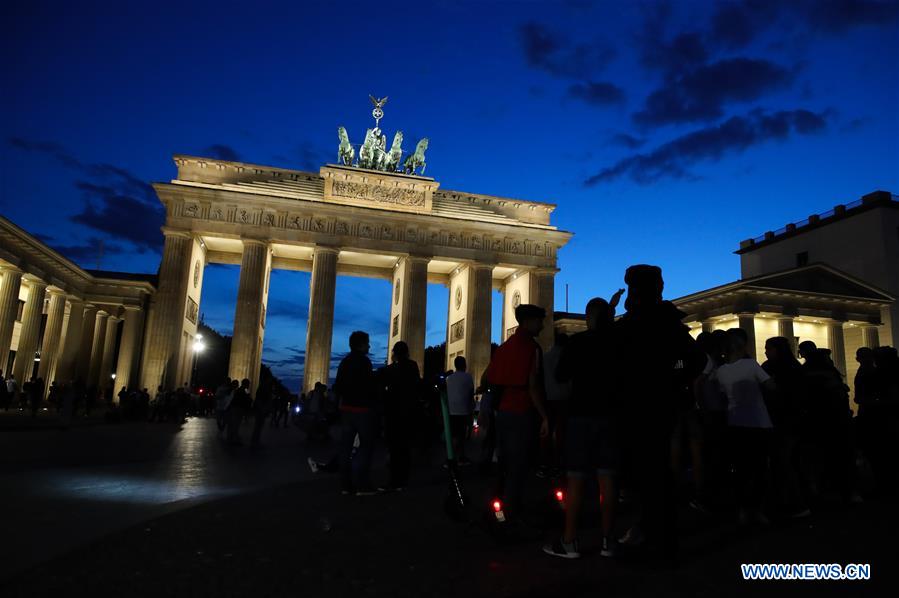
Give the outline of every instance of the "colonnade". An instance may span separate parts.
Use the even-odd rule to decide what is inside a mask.
[[[822,346],[830,350],[833,363],[843,376],[847,376],[850,368],[847,367],[847,360],[855,357],[847,354],[847,343],[845,337],[845,331],[849,323],[843,319],[835,318],[816,318],[815,323],[823,328]],[[757,334],[756,326],[758,314],[754,312],[735,313],[738,327],[746,332],[748,338],[747,349],[750,355],[760,361],[765,361],[765,356],[756,349],[766,338],[756,338]],[[796,316],[787,314],[776,315],[776,334],[789,340],[795,353],[797,352],[795,328]],[[876,348],[880,345],[878,324],[852,324],[861,329],[861,347]],[[718,321],[711,319],[702,319],[701,324],[702,332],[713,332],[718,326]]]
[[[139,305],[91,303],[32,274],[27,274],[15,266],[3,265],[0,269],[0,363],[4,377],[14,376],[19,387],[33,377],[44,379],[45,397],[52,382],[65,386],[80,381],[87,388],[108,389],[134,385],[137,381],[137,363],[143,331],[143,308]],[[9,363],[17,320],[20,324],[14,359]],[[25,296],[19,319],[20,298]],[[46,312],[46,320],[42,327],[43,316]]]
[[[152,389],[159,385],[171,389],[189,378],[191,346],[197,330],[196,322],[191,319],[191,304],[200,304],[202,267],[207,257],[204,241],[183,231],[164,229],[165,243],[157,291],[150,310],[142,369],[142,385]],[[479,377],[490,360],[492,291],[497,284],[505,291],[505,285],[493,279],[494,265],[473,262],[461,263],[446,279],[451,297],[447,325],[447,366],[451,367],[453,356],[464,355],[474,376]],[[240,274],[228,371],[232,379],[250,379],[254,392],[259,377],[265,328],[265,317],[272,264],[272,249],[270,241],[245,238],[241,240]],[[313,247],[302,392],[309,391],[318,382],[328,384],[330,376],[336,287],[341,247],[320,244]],[[389,345],[401,340],[409,344],[412,359],[423,366],[425,342],[429,256],[410,255],[398,257],[392,276],[386,271],[384,276],[392,279],[394,290],[392,294]],[[549,319],[540,340],[547,348],[552,341],[553,278],[556,270],[522,270],[521,275],[528,281],[519,297],[523,303],[535,303],[547,309]],[[349,347],[339,346],[341,352]]]

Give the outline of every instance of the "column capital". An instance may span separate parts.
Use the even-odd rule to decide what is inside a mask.
[[[398,264],[402,260],[408,260],[414,262],[420,262],[429,263],[433,259],[432,255],[409,254],[404,256],[397,261]]]
[[[178,237],[188,239],[193,239],[193,236],[190,231],[185,230],[181,229],[176,229],[168,226],[164,226],[160,228],[164,236],[169,237]]]
[[[135,311],[133,312],[138,312],[143,310],[143,307],[139,305],[127,304],[122,304],[124,305],[120,306],[128,312]]]
[[[50,286],[49,283],[39,278],[34,277],[30,275],[26,275],[24,282],[30,286],[33,287],[45,289]]]
[[[270,241],[268,240],[249,238],[241,238],[242,243],[244,247],[251,246],[259,246],[267,248],[270,248]]]
[[[321,253],[326,254],[333,254],[338,255],[340,251],[339,247],[330,246],[326,245],[320,245],[316,244],[313,249],[313,255]]]
[[[48,295],[61,295],[66,296],[66,291],[56,286],[49,286],[46,291]]]
[[[16,266],[12,264],[4,264],[0,266],[0,273],[6,274],[7,273],[12,273],[21,275],[25,275],[24,274],[23,270]]]

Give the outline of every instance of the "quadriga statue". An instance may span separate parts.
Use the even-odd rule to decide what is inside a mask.
[[[338,155],[339,162],[345,166],[352,166],[355,156],[355,152],[349,140],[347,132],[344,127],[340,126],[338,129],[339,142]]]
[[[403,165],[403,171],[407,174],[414,174],[416,169],[420,167],[420,174],[423,175],[426,167],[425,156],[425,151],[427,150],[429,141],[428,138],[423,138],[418,143],[416,147],[415,152],[407,157]]]

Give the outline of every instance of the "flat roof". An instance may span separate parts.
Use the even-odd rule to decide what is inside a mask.
[[[775,231],[769,231],[760,236],[742,241],[736,254],[744,254],[787,238],[793,237],[876,208],[899,208],[899,196],[887,191],[874,191],[849,204],[840,204],[825,212],[812,215],[807,218],[797,222],[791,223]]]

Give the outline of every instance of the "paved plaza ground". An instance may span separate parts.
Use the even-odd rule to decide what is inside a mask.
[[[0,427],[2,508],[5,515],[0,553],[0,596],[235,596],[718,596],[780,593],[826,595],[896,595],[899,570],[892,562],[899,518],[893,505],[873,499],[851,510],[827,509],[798,524],[746,532],[721,519],[683,509],[683,554],[677,567],[660,567],[629,557],[609,561],[599,556],[594,521],[590,521],[581,541],[586,558],[567,562],[542,555],[539,540],[500,544],[481,524],[451,523],[442,510],[446,481],[434,452],[433,466],[416,468],[414,483],[407,491],[363,498],[340,496],[334,476],[311,474],[305,464],[306,455],[327,456],[333,447],[306,448],[297,429],[267,430],[265,446],[258,450],[221,444],[213,420],[194,418],[183,425],[138,423],[81,425],[64,431],[46,425]],[[744,582],[739,575],[741,562],[830,563],[871,563],[871,582]],[[487,502],[487,480],[467,471],[466,487],[479,503]],[[383,476],[384,455],[379,455],[376,476]]]

